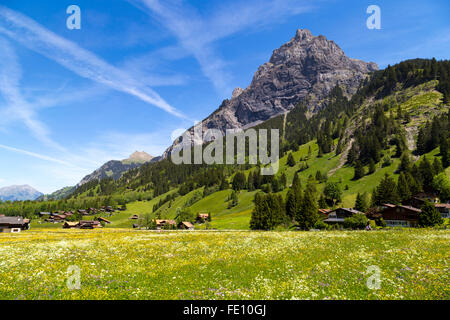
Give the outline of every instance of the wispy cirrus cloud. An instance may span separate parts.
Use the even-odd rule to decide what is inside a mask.
[[[64,38],[48,30],[32,19],[20,13],[0,5],[0,33],[1,33],[20,43],[24,46],[56,62],[80,76],[102,84],[119,91],[132,95],[145,102],[162,109],[167,112],[175,116],[182,118],[186,118],[182,113],[168,103],[152,89],[145,84],[135,79],[125,72],[109,64],[94,54],[82,48],[75,43]]]
[[[0,148],[6,150],[17,153],[43,160],[48,161],[66,166],[72,167],[76,167],[74,164],[60,159],[55,158],[45,155],[25,150],[5,145],[1,144],[0,143]]]
[[[6,108],[0,109],[1,119],[2,122],[9,119],[18,120],[22,121],[25,125],[38,140],[49,146],[63,152],[64,148],[51,139],[49,129],[38,119],[34,108],[23,97],[20,88],[20,82],[22,75],[22,70],[15,53],[13,49],[5,39],[0,38],[0,47],[3,47],[0,51],[0,93],[3,97],[6,103]]]
[[[266,1],[260,0],[238,1],[228,2],[219,6],[212,12],[208,12],[207,16],[201,16],[197,10],[182,1],[176,0],[163,1],[155,0],[128,0],[134,5],[156,19],[175,36],[181,46],[195,57],[201,68],[203,73],[220,93],[228,95],[231,91],[230,82],[232,78],[231,74],[226,70],[227,62],[219,55],[214,47],[216,41],[244,30],[259,28],[279,20],[308,11],[313,8],[311,1],[285,0],[272,0]]]

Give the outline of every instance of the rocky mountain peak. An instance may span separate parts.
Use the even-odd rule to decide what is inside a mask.
[[[32,187],[28,185],[13,185],[1,188],[0,189],[0,200],[5,201],[9,200],[10,201],[14,201],[35,200],[43,194]]]
[[[135,151],[134,153],[130,155],[130,156],[127,160],[143,161],[145,162],[149,161],[153,159],[153,156],[143,151],[139,152],[140,151]]]
[[[351,95],[355,93],[361,82],[369,73],[378,69],[376,63],[369,63],[347,57],[341,48],[333,41],[329,40],[324,36],[314,36],[308,29],[299,29],[292,39],[274,51],[269,61],[260,66],[256,72],[250,85],[244,90],[239,88],[235,89],[230,100],[225,100],[218,109],[203,121],[204,129],[215,128],[225,133],[225,129],[240,128],[247,128],[258,124],[273,117],[293,109],[299,102],[307,101],[310,110],[314,112],[324,107],[323,103],[324,99],[336,85],[340,86],[346,95]],[[165,158],[170,152],[173,146],[164,153]],[[179,143],[179,138],[174,144]]]

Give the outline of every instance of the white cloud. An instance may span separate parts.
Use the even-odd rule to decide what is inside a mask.
[[[170,105],[153,90],[144,84],[138,81],[123,71],[109,64],[94,54],[82,48],[73,42],[65,39],[48,30],[29,17],[0,5],[0,32],[10,37],[10,38],[56,62],[80,76],[110,87],[116,90],[127,93],[136,97],[143,101],[162,109],[171,114],[184,119],[184,116],[179,111]]]
[[[0,144],[0,148],[17,153],[23,154],[29,156],[39,159],[56,163],[71,167],[77,167],[72,163],[68,162],[55,158],[41,154],[21,149],[13,147]]]
[[[128,1],[155,18],[175,36],[182,47],[196,58],[205,76],[210,79],[216,89],[225,95],[231,92],[229,85],[231,74],[226,69],[227,63],[219,56],[214,48],[214,42],[218,40],[244,30],[255,29],[271,23],[277,22],[286,17],[299,14],[311,9],[310,1],[286,0],[271,0],[267,1],[257,0],[227,2],[219,7],[213,12],[209,12],[207,17],[202,17],[195,9],[178,0],[174,1],[144,0],[130,0]]]
[[[8,107],[1,110],[2,118],[2,122],[9,118],[21,120],[37,139],[49,146],[61,151],[65,149],[50,138],[49,131],[45,125],[37,119],[37,117],[33,108],[22,96],[19,85],[22,74],[21,68],[13,49],[6,40],[0,38],[0,45],[2,49],[0,52],[0,93],[3,97]]]

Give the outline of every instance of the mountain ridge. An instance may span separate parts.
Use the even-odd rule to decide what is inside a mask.
[[[256,72],[249,86],[245,89],[239,88],[234,89],[231,99],[225,99],[218,108],[203,120],[203,130],[214,128],[225,133],[226,129],[241,128],[249,128],[280,114],[290,111],[300,102],[308,100],[310,111],[315,112],[323,107],[323,100],[337,84],[343,87],[346,95],[350,96],[355,93],[357,89],[368,73],[378,70],[378,66],[372,62],[365,62],[347,57],[341,48],[333,41],[322,35],[314,36],[306,29],[298,29],[294,37],[289,41],[274,51],[269,61],[260,66]],[[163,158],[167,158],[174,146],[181,142],[181,136],[163,153]],[[190,128],[191,133],[194,128]]]
[[[16,201],[35,200],[42,196],[43,194],[32,187],[26,184],[27,185],[13,185],[0,188],[0,201]]]
[[[119,179],[126,171],[137,168],[146,163],[151,161],[155,157],[143,151],[136,151],[126,159],[122,160],[111,160],[107,162],[90,174],[84,177],[75,187],[78,187],[94,180],[100,180],[108,178],[111,178],[115,180]]]

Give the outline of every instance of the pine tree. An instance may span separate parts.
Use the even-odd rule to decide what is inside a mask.
[[[448,140],[444,134],[441,138],[440,145],[440,154],[442,157],[442,164],[444,168],[447,168],[450,164],[450,157]]]
[[[419,170],[422,182],[423,188],[426,191],[432,189],[432,182],[434,174],[435,174],[434,169],[430,162],[426,156],[425,155],[419,165]]]
[[[404,200],[410,199],[412,195],[408,184],[408,181],[404,173],[402,172],[401,172],[398,179],[397,186],[397,190],[399,197],[401,201]]]
[[[359,192],[358,192],[355,203],[354,209],[355,209],[362,212],[366,212],[366,211],[368,208],[368,198],[367,193],[360,194]]]
[[[375,161],[374,163],[373,159],[370,159],[369,164],[369,169],[368,173],[371,174],[373,174],[376,170]]]
[[[441,160],[437,159],[439,158],[434,158],[433,164],[434,174],[435,175],[436,175],[444,171],[444,170]]]
[[[355,167],[354,171],[354,175],[353,180],[358,180],[364,176],[365,172],[364,173],[364,168],[360,161],[357,161]]]
[[[404,151],[402,155],[400,161],[401,161],[399,166],[398,171],[402,172],[410,171],[411,169],[411,159],[409,153],[410,152]]]
[[[436,209],[434,205],[428,201],[427,200],[423,206],[422,205],[421,211],[419,214],[419,218],[418,223],[420,227],[431,227],[437,225],[443,224],[443,220],[440,214]]]
[[[280,184],[283,191],[286,187],[287,182],[287,178],[285,173],[284,171],[281,175],[280,180]]]
[[[297,172],[294,176],[294,179],[291,187],[288,192],[286,202],[286,213],[289,218],[291,218],[291,220],[295,218],[300,209],[302,198],[302,193],[300,181]]]
[[[397,191],[397,186],[393,178],[386,173],[384,177],[380,182],[380,183],[376,189],[376,192],[374,193],[373,204],[377,205],[381,205],[386,203],[390,203],[394,204],[399,203],[399,197]]]
[[[294,167],[296,163],[294,158],[292,154],[293,153],[289,153],[287,160],[287,165],[291,166],[289,167]]]
[[[245,189],[246,185],[246,178],[244,173],[240,171],[238,171],[233,178],[232,184],[233,190],[239,191],[240,190]]]
[[[254,176],[253,171],[250,171],[248,176],[247,183],[248,190],[251,191],[255,190]]]
[[[318,202],[319,208],[325,209],[323,208],[328,208],[328,205],[325,198],[323,194],[321,194],[321,195]]]
[[[307,188],[305,192],[300,210],[296,217],[296,220],[299,226],[303,230],[310,230],[319,219],[318,206],[316,198],[313,192]]]

